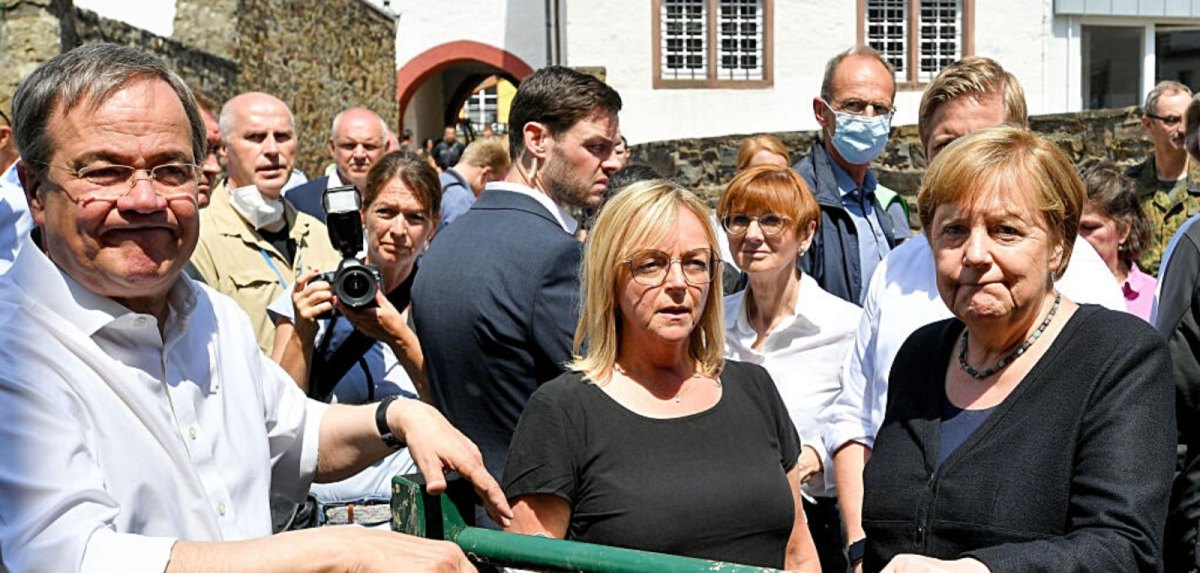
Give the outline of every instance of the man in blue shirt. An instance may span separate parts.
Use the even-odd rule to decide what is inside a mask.
[[[812,246],[801,260],[801,267],[827,291],[856,304],[860,304],[869,278],[878,264],[897,242],[910,234],[902,205],[898,205],[894,216],[881,203],[879,195],[885,190],[889,198],[895,195],[879,186],[869,165],[882,151],[889,137],[895,91],[894,73],[890,65],[873,49],[860,46],[837,55],[827,63],[820,95],[813,99],[814,114],[821,127],[821,135],[808,156],[802,158],[793,166],[805,179],[821,207],[822,222]]]

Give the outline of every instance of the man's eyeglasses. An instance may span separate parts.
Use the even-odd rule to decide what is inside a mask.
[[[848,113],[855,115],[866,116],[886,116],[890,118],[894,115],[896,108],[887,104],[862,100],[852,98],[845,100],[825,103],[834,111]]]
[[[156,193],[169,202],[184,199],[195,201],[197,186],[202,171],[198,165],[180,162],[162,164],[149,169],[140,169],[123,165],[102,165],[82,168],[78,170],[42,162],[45,166],[69,173],[77,179],[85,181],[97,188],[73,198],[77,203],[84,206],[96,201],[115,203],[131,191],[139,180],[149,180]]]
[[[14,125],[11,120],[5,112],[0,108],[0,120],[3,120],[4,124],[11,127]]]
[[[750,216],[743,213],[737,213],[726,216],[721,223],[728,234],[738,236],[745,234],[751,223],[756,221],[764,234],[769,235],[774,235],[783,231],[790,220],[787,216],[770,213],[766,213],[756,216]]]
[[[623,261],[628,267],[634,281],[645,286],[655,287],[664,283],[672,265],[679,262],[685,282],[697,286],[708,284],[713,280],[714,268],[719,262],[707,247],[690,251],[678,257],[672,257],[661,251],[654,249],[647,249],[637,252],[631,257]]]
[[[1149,113],[1145,113],[1145,116],[1159,121],[1169,127],[1175,127],[1184,119],[1179,116],[1161,116]]]

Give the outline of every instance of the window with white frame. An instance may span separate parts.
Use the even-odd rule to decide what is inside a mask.
[[[872,46],[895,68],[896,80],[903,83],[926,83],[932,80],[942,68],[970,53],[970,16],[974,0],[858,0],[862,21],[860,27],[860,42]]]
[[[655,87],[754,87],[770,82],[770,53],[769,36],[771,0],[654,0],[656,59]]]
[[[707,79],[707,51],[708,18],[706,0],[662,0],[661,10],[662,24],[661,44],[662,54],[662,78],[667,79]]]
[[[470,124],[475,133],[481,133],[485,127],[497,124],[498,110],[497,88],[494,81],[491,86],[479,90],[473,93],[464,104],[464,108],[461,114]]]

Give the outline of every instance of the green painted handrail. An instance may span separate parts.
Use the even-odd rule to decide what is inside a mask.
[[[644,572],[685,573],[717,572],[728,573],[769,573],[779,571],[774,569],[735,564],[578,542],[515,534],[467,526],[458,507],[445,495],[433,496],[424,491],[424,486],[402,476],[395,476],[392,488],[392,530],[427,538],[448,540],[457,544],[470,558],[493,565],[543,571],[569,571],[583,573],[640,573]]]

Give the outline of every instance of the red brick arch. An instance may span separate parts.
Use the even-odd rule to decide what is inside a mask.
[[[520,58],[509,52],[493,46],[473,41],[464,40],[442,44],[429,49],[413,58],[396,72],[397,95],[401,124],[409,101],[418,90],[429,78],[456,63],[469,62],[477,62],[496,68],[498,74],[506,77],[518,83],[533,72],[532,68]]]

